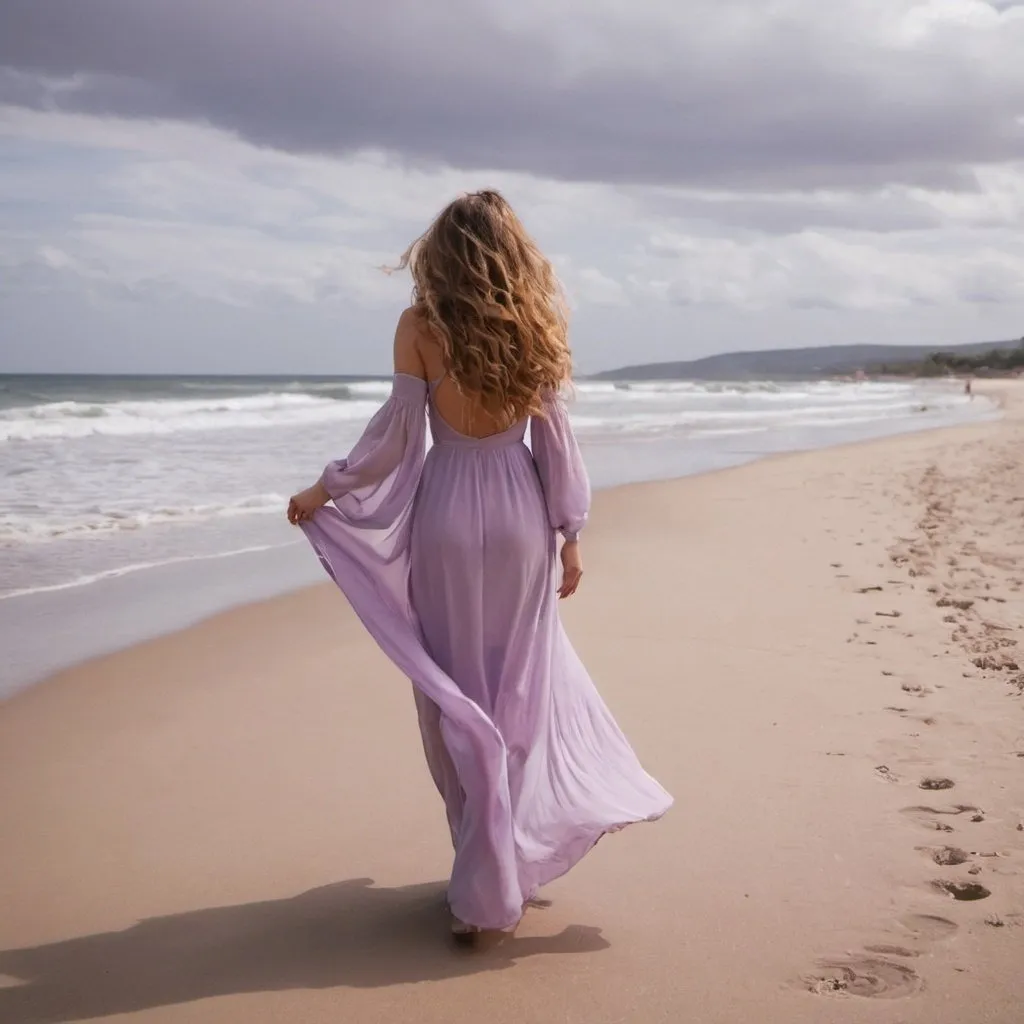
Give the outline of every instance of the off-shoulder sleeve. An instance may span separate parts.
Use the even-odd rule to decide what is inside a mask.
[[[425,405],[427,386],[425,381],[405,374],[395,374],[391,396],[368,424],[362,436],[347,458],[331,462],[324,469],[320,481],[331,496],[335,507],[350,525],[372,529],[387,529],[407,510],[414,497],[422,468],[425,450]]]
[[[572,429],[565,401],[556,393],[545,397],[545,414],[531,419],[531,446],[541,482],[551,526],[562,534],[567,541],[575,540],[586,523],[589,514],[591,491],[589,480],[575,435]]]

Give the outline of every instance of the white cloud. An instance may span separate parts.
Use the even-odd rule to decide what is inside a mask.
[[[638,268],[630,279],[635,291],[681,305],[720,305],[762,311],[783,308],[825,308],[880,312],[917,306],[946,306],[978,302],[1024,304],[1024,237],[1015,232],[994,233],[983,242],[957,232],[938,238],[929,232],[890,233],[884,236],[847,232],[828,234],[810,230],[786,236],[765,236],[742,240],[683,235],[663,231],[651,237],[651,251],[661,259],[658,274],[646,282]]]
[[[254,146],[206,127],[135,125],[109,119],[0,109],[0,136],[50,147],[65,139],[65,181],[81,177],[79,154],[105,153],[115,164],[93,174],[89,199],[79,199],[71,216],[52,222],[60,182],[51,180],[54,202],[41,202],[30,174],[0,180],[0,188],[14,202],[23,196],[38,205],[37,236],[41,247],[58,243],[65,257],[60,269],[86,277],[92,286],[163,286],[237,305],[272,292],[302,303],[340,294],[366,304],[392,306],[410,291],[408,280],[387,278],[378,269],[393,262],[443,205],[458,191],[495,184],[505,189],[542,238],[554,240],[574,230],[595,206],[611,216],[632,206],[609,187],[547,181],[505,172],[470,176],[449,168],[404,168],[374,152],[344,160],[296,156]],[[592,267],[580,278],[587,295],[611,302],[616,282]],[[31,262],[22,239],[18,250]]]
[[[295,241],[270,235],[253,228],[94,214],[76,217],[75,226],[64,235],[63,248],[40,247],[40,258],[49,268],[72,271],[95,285],[111,284],[133,290],[163,286],[171,293],[179,291],[232,305],[247,306],[258,296],[282,297],[300,303],[312,303],[339,297],[371,306],[401,302],[401,289],[379,269],[385,254],[307,240]]]
[[[181,310],[223,307],[240,337],[264,323],[268,309],[302,317],[312,338],[347,332],[348,325],[377,324],[377,366],[385,366],[392,319],[409,294],[409,279],[380,273],[455,192],[492,185],[503,188],[546,250],[555,255],[581,329],[574,333],[583,368],[596,369],[622,361],[615,349],[625,325],[636,342],[630,360],[686,357],[707,351],[677,350],[682,335],[714,348],[788,345],[803,316],[809,344],[825,329],[830,340],[883,336],[921,324],[956,325],[957,341],[1019,335],[1024,312],[1024,164],[970,165],[961,191],[891,183],[868,189],[646,187],[559,181],[505,171],[467,173],[450,167],[400,164],[374,151],[339,159],[291,154],[260,147],[207,126],[133,121],[0,107],[0,146],[18,155],[0,175],[0,198],[18,219],[0,233],[0,322],[41,323],[49,295],[86,296],[93,323],[71,322],[69,338],[86,328],[102,335],[113,365],[139,358],[135,338],[117,334],[117,303],[179,302]],[[209,327],[204,316],[181,328],[218,344],[225,321]],[[3,351],[31,356],[40,342],[2,334]],[[50,334],[48,366],[75,349],[75,341]]]

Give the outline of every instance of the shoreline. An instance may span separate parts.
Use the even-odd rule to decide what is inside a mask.
[[[440,899],[451,853],[441,809],[424,764],[408,684],[380,653],[330,583],[231,610],[188,628],[66,670],[0,705],[0,807],[19,827],[0,848],[0,1019],[23,1024],[123,1015],[193,1024],[395,1019],[451,1024],[477,1020],[483,999],[495,1024],[552,1017],[591,1024],[696,1018],[709,1024],[866,1024],[877,1021],[882,998],[902,1024],[1016,1024],[1024,991],[1019,967],[1024,941],[1024,699],[1012,641],[1024,618],[1024,549],[1018,523],[1024,493],[1024,387],[1003,388],[1004,415],[998,420],[756,461],[736,469],[600,491],[588,533],[586,586],[561,608],[571,639],[644,763],[677,800],[662,822],[607,838],[570,874],[544,891],[552,906],[529,912],[514,938],[469,956],[446,945]],[[986,898],[958,902],[948,893],[983,886]]]
[[[322,571],[314,560],[295,558],[292,549],[301,542],[295,539],[231,551],[181,557],[143,567],[137,572],[131,566],[99,574],[102,578],[81,587],[66,583],[0,600],[0,611],[11,601],[11,621],[0,634],[0,647],[6,632],[8,641],[44,620],[50,630],[59,631],[73,652],[20,655],[22,663],[43,662],[43,667],[35,669],[9,663],[10,678],[0,686],[0,705],[29,688],[44,684],[53,676],[117,652],[194,627],[209,618],[256,603],[278,598],[323,583]],[[693,471],[595,486],[595,494],[652,484],[689,480],[742,469],[753,464],[819,451],[836,451],[909,436],[953,430],[993,421],[1003,413],[998,386],[991,393],[979,392],[979,396],[995,406],[969,421],[892,429],[895,424],[873,423],[866,437],[809,446],[744,454],[728,464],[697,468]],[[254,581],[255,596],[225,589],[223,576],[215,572],[224,562],[246,562],[247,579]],[[179,596],[173,612],[161,594],[169,590]],[[107,605],[120,606],[123,613],[112,622]],[[100,597],[83,608],[80,602],[88,585],[90,597]],[[201,582],[190,586],[189,577],[198,572]],[[96,641],[96,635],[112,638]]]

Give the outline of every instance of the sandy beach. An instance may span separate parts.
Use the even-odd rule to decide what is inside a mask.
[[[62,673],[0,705],[0,1024],[112,1018],[188,1022],[586,1022],[1020,1024],[1024,1013],[1024,661],[1024,386],[979,384],[1006,404],[1002,420],[763,460],[735,470],[599,493],[586,539],[587,579],[563,613],[572,638],[645,765],[677,800],[666,819],[608,838],[528,912],[514,937],[468,952],[447,942],[441,900],[451,854],[441,805],[424,765],[409,686],[378,651],[330,584],[240,609]]]

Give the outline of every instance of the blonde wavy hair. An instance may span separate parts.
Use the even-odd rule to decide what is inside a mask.
[[[461,196],[449,204],[402,256],[398,269],[410,269],[414,281],[413,304],[422,314],[441,347],[444,364],[457,389],[476,398],[490,415],[513,423],[529,415],[542,415],[544,393],[558,390],[571,379],[572,363],[567,337],[567,310],[563,293],[553,269],[503,196],[496,191],[487,190]]]

